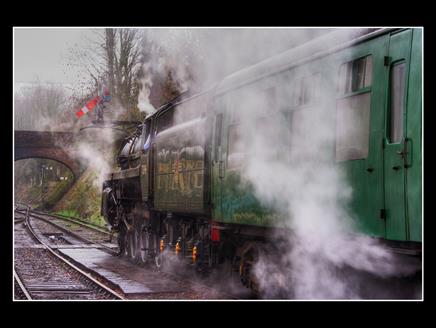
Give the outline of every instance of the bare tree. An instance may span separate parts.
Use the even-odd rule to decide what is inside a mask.
[[[84,47],[70,49],[69,64],[82,72],[85,83],[83,88],[85,93],[96,92],[98,87],[102,84],[107,84],[114,100],[115,106],[120,105],[124,110],[123,116],[129,120],[133,118],[137,103],[138,90],[137,75],[141,65],[140,56],[140,34],[138,30],[134,29],[115,29],[107,28],[94,31],[96,36],[95,40],[87,40],[87,45]]]
[[[58,121],[68,107],[68,98],[62,86],[57,84],[49,83],[42,83],[38,81],[35,84],[21,87],[15,92],[14,99],[14,127],[18,130],[45,130],[50,129],[56,124],[51,124]]]

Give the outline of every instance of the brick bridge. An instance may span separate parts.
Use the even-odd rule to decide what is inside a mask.
[[[71,157],[69,153],[64,149],[74,142],[74,134],[69,132],[58,132],[36,131],[24,131],[16,130],[14,133],[14,161],[30,158],[44,158],[57,161],[68,167],[72,172],[76,179],[81,173],[81,167],[78,161]]]

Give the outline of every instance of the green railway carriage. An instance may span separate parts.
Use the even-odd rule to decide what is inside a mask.
[[[331,160],[345,172],[347,180],[353,191],[351,204],[360,232],[386,241],[395,250],[417,255],[421,252],[422,226],[422,30],[418,28],[406,29],[361,29],[351,32],[346,29],[331,33],[229,76],[208,91],[194,96],[184,96],[167,104],[145,120],[141,132],[131,138],[120,155],[122,170],[109,176],[103,187],[102,212],[107,220],[119,233],[121,250],[137,263],[161,258],[163,249],[168,249],[202,269],[216,266],[228,259],[235,265],[243,268],[247,252],[261,242],[266,242],[269,232],[283,229],[283,216],[256,197],[252,184],[243,182],[247,148],[241,137],[244,124],[260,131],[272,124],[283,124],[289,127],[284,135],[272,135],[273,140],[284,140],[280,156],[288,156],[295,134],[311,134],[310,130],[300,131],[314,106],[322,105],[325,112],[326,125],[333,127],[327,133],[333,141],[325,146]],[[255,113],[249,123],[244,121],[243,108],[248,106]],[[246,271],[241,269],[242,280],[247,282]],[[250,104],[250,97],[255,93],[255,104]]]
[[[317,40],[229,77],[222,82],[216,92],[218,111],[215,118],[214,153],[215,157],[212,163],[214,218],[217,222],[257,225],[274,225],[275,221],[267,220],[270,216],[258,206],[250,193],[231,187],[238,180],[232,157],[237,154],[238,130],[233,118],[238,110],[238,99],[244,98],[244,90],[256,88],[272,98],[291,87],[300,91],[288,93],[288,98],[284,104],[277,103],[268,109],[270,116],[279,111],[296,123],[304,117],[304,111],[310,110],[311,105],[317,105],[316,95],[322,87],[324,107],[336,121],[336,144],[331,147],[338,165],[342,166],[348,174],[348,180],[354,191],[352,205],[364,233],[390,240],[420,242],[422,237],[421,206],[421,58],[421,29],[406,29],[391,31],[379,31],[356,39],[332,50],[325,49],[325,45],[349,35],[348,31]],[[307,99],[297,100],[298,92],[308,94]],[[341,126],[345,118],[352,126]],[[239,199],[238,207],[233,205],[235,199]]]

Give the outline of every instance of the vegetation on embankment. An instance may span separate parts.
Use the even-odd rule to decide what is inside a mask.
[[[95,171],[87,169],[80,177],[60,201],[56,205],[52,210],[52,212],[66,216],[82,219],[101,226],[105,226],[105,222],[103,218],[100,214],[101,198],[101,189],[96,186],[95,181],[97,175]]]
[[[71,184],[71,181],[73,181],[72,174],[71,176],[71,180],[61,181],[57,183],[53,184],[49,184],[50,192],[48,193],[44,204],[45,208],[49,209],[55,206],[58,201],[63,197]]]
[[[35,208],[42,209],[49,209],[55,205],[64,195],[74,181],[73,174],[64,165],[52,160],[44,159],[27,159],[18,161],[14,163],[14,189],[15,201],[27,203]]]

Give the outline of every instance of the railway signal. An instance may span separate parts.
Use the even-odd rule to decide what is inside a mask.
[[[112,98],[109,91],[106,87],[103,87],[103,88],[102,92],[98,92],[101,93],[86,103],[86,105],[82,107],[79,111],[76,112],[76,116],[79,118],[88,113],[92,111],[96,108],[96,115],[98,123],[103,121],[103,112],[104,106],[102,105],[106,102],[109,102]]]

